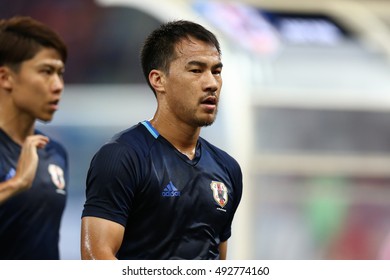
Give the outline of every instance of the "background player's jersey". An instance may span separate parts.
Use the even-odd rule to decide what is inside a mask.
[[[83,216],[93,216],[111,220],[125,226],[123,243],[117,255],[118,259],[217,259],[219,255],[218,244],[230,237],[232,220],[242,195],[242,175],[238,163],[226,153],[200,138],[197,145],[195,158],[191,160],[177,150],[151,126],[150,122],[143,122],[119,134],[99,150],[92,160],[87,179],[86,202],[84,207]]]
[[[68,170],[67,155],[65,149],[58,143],[51,139],[44,149],[38,149],[39,163],[35,178],[30,189],[12,197],[0,205],[0,259],[59,259],[59,248],[58,250],[60,221],[63,213],[66,201],[66,186],[68,175]],[[14,177],[18,159],[21,151],[21,146],[16,143],[6,134],[0,128],[0,183]],[[36,134],[43,134],[37,131]]]

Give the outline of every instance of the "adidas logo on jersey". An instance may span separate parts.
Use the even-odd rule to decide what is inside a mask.
[[[171,197],[180,196],[180,191],[175,187],[171,181],[167,185],[162,192],[162,196],[167,197]]]
[[[11,168],[7,174],[5,178],[5,182],[6,181],[14,177],[16,173],[16,170],[13,168]]]

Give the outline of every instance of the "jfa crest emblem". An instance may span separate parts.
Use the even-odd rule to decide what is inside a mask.
[[[57,188],[58,190],[62,190],[65,188],[65,184],[64,173],[62,169],[58,166],[54,164],[50,164],[48,167],[48,170],[51,176],[52,181]]]
[[[213,192],[213,196],[216,202],[222,207],[223,207],[227,204],[228,200],[228,191],[226,187],[223,182],[212,181],[210,185],[211,188]]]

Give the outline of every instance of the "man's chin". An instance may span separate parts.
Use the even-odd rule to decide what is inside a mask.
[[[200,120],[198,124],[199,127],[205,127],[210,126],[214,123],[215,119],[216,118],[211,118],[213,119],[204,120]]]
[[[215,113],[213,114],[207,114],[202,116],[195,119],[194,118],[194,122],[195,126],[202,127],[206,127],[212,125],[216,119],[217,114]]]
[[[214,120],[210,122],[206,122],[201,126],[204,127],[211,126],[214,122]]]
[[[54,116],[46,116],[48,117],[44,117],[38,118],[39,121],[43,123],[48,123],[52,121],[53,117]]]

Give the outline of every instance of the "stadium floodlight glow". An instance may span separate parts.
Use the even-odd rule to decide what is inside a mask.
[[[95,0],[96,3],[102,6],[117,6],[132,7],[151,15],[157,19],[163,22],[168,20],[172,20],[177,19],[178,15],[178,11],[180,11],[180,17],[185,18],[189,20],[195,20],[197,19],[191,9],[191,6],[185,1],[164,0],[163,5],[161,1],[151,0]]]

